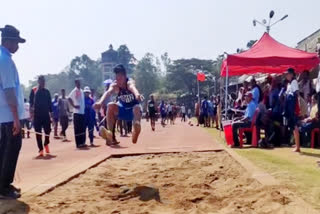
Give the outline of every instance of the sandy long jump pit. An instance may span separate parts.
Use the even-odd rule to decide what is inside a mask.
[[[281,186],[264,186],[249,176],[247,172],[223,150],[223,152],[177,153],[154,155],[129,156],[120,158],[111,158],[98,166],[89,170],[84,174],[64,185],[42,196],[22,199],[30,208],[29,213],[90,214],[162,214],[169,213],[184,214],[188,213],[201,214],[215,213],[222,214],[252,213],[275,214],[298,214],[311,213],[301,204],[301,200]],[[25,213],[22,205],[14,204],[17,202],[11,202],[6,205],[0,207],[0,213]]]

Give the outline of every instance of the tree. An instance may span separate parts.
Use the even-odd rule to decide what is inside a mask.
[[[159,87],[159,74],[158,76],[159,67],[156,66],[156,60],[153,54],[149,53],[147,53],[138,63],[135,70],[134,74],[134,78],[136,82],[136,85],[139,90],[145,97],[149,97],[152,93],[156,92]]]
[[[120,64],[124,65],[129,74],[133,73],[133,71],[135,64],[136,59],[135,59],[134,55],[130,52],[129,48],[125,45],[120,45],[117,51],[118,53],[118,60]]]
[[[168,68],[169,67],[171,63],[171,59],[169,57],[167,52],[165,52],[162,56],[161,54],[161,59],[164,69],[163,76],[165,76],[167,74]]]

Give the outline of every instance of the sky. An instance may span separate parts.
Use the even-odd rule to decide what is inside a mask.
[[[248,41],[252,39],[259,39],[265,30],[262,26],[253,26],[252,22],[254,18],[258,20],[267,19],[270,9],[275,11],[273,22],[288,14],[288,18],[274,26],[270,33],[275,39],[291,47],[295,47],[299,41],[320,28],[320,0],[181,0],[30,0],[12,0],[1,2],[0,25],[11,24],[18,28],[22,37],[27,39],[26,43],[20,45],[20,49],[13,57],[18,68],[21,82],[26,85],[39,74],[60,73],[75,56],[86,54],[93,59],[99,58],[102,52],[108,49],[110,43],[116,48],[122,44],[126,44],[137,59],[141,59],[148,51],[159,57],[167,51],[171,59],[186,58],[214,59],[223,52],[234,53],[237,48],[245,48]]]

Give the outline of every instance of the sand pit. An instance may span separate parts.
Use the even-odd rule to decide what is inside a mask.
[[[136,156],[110,159],[97,167],[90,170],[81,176],[41,197],[33,198],[23,198],[22,200],[30,206],[30,213],[89,214],[107,213],[116,214],[157,214],[174,213],[178,214],[195,213],[205,213],[229,214],[242,213],[248,214],[255,213],[271,214],[298,213],[311,213],[301,204],[301,200],[281,186],[263,186],[255,180],[251,178],[245,170],[225,152],[188,153],[153,155]],[[22,211],[25,204],[19,203],[15,207],[13,203],[6,208],[10,212],[4,212],[3,207],[0,203],[0,213],[26,213]]]

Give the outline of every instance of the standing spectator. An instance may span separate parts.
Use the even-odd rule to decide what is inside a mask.
[[[214,111],[213,107],[213,103],[210,99],[207,101],[208,105],[208,110],[207,125],[206,123],[207,127],[211,127],[211,121],[213,124]]]
[[[182,118],[181,121],[186,122],[186,109],[184,105],[185,104],[182,104],[181,109]]]
[[[172,102],[168,104],[167,107],[168,116],[170,121],[170,124],[173,125],[174,116],[173,113],[173,103]]]
[[[298,82],[297,83],[295,72],[293,68],[289,68],[286,75],[286,79],[287,79],[289,83],[288,83],[286,92],[285,109],[285,115],[287,119],[287,124],[291,131],[293,131],[295,144],[296,146],[294,150],[292,151],[296,152],[300,152],[300,141],[299,130],[297,125],[299,112],[298,111],[299,107],[298,102],[298,95],[299,91]]]
[[[222,121],[221,123],[222,119],[222,104],[220,99],[220,95],[218,95],[216,100],[217,110],[217,120],[219,124],[218,127],[220,126],[221,130],[223,130]]]
[[[90,96],[91,91],[89,87],[87,86],[86,86],[83,91],[85,96],[85,125],[86,129],[88,129],[90,144],[92,146],[94,146],[93,140],[94,138],[93,134],[94,130],[95,120],[95,111],[92,107],[94,103],[94,101]]]
[[[305,70],[301,75],[302,79],[299,83],[300,93],[301,91],[303,99],[307,102],[307,101],[309,94],[312,94],[313,90],[312,83],[310,79],[310,76],[309,71]]]
[[[91,89],[91,95],[90,95],[93,101],[96,102],[98,98],[97,97],[95,92],[97,92],[93,89]],[[98,122],[96,118],[96,112],[93,113],[95,113],[94,118],[94,125],[96,128],[97,132],[99,132],[99,127]]]
[[[192,113],[192,111],[190,107],[188,110],[188,118],[191,119]]]
[[[0,129],[0,196],[5,198],[16,199],[21,197],[20,190],[12,185],[14,177],[18,158],[22,143],[20,120],[24,118],[24,99],[22,90],[19,79],[19,75],[14,62],[11,57],[19,48],[19,43],[23,43],[26,41],[20,37],[20,32],[14,27],[7,24],[4,28],[0,28],[2,35],[0,50]]]
[[[63,137],[63,142],[68,142],[66,135],[66,131],[68,127],[69,123],[69,113],[70,113],[68,100],[65,95],[65,89],[61,89],[61,97],[58,102],[59,114],[59,122],[60,120],[61,130],[62,128],[60,135],[61,136]]]
[[[155,131],[156,115],[157,111],[156,106],[156,102],[153,95],[150,95],[150,100],[148,100],[147,105],[147,110],[149,114],[151,129],[152,127],[152,131]]]
[[[76,145],[77,148],[82,148],[88,146],[85,144],[86,136],[86,132],[85,134],[86,129],[85,124],[85,115],[84,117],[85,109],[85,102],[83,90],[81,88],[81,84],[80,79],[76,79],[75,82],[75,87],[70,93],[68,97],[69,102],[72,107],[74,108],[73,111],[73,116],[74,130]]]
[[[162,100],[160,106],[159,106],[161,117],[161,124],[164,128],[165,125],[166,115],[167,117],[166,112],[166,105],[164,101],[165,100]]]
[[[45,151],[48,155],[50,152],[49,147],[50,139],[49,137],[51,130],[52,108],[51,97],[49,90],[45,88],[45,79],[42,75],[38,77],[38,87],[31,91],[30,96],[30,106],[32,113],[33,111],[34,119],[34,127],[36,134],[36,138],[39,150],[39,156],[43,156],[44,154],[43,148],[45,148]],[[42,129],[44,129],[45,137],[44,145],[43,146],[42,137]]]
[[[217,98],[213,96],[212,98],[213,110],[212,125],[213,128],[214,126],[214,121],[216,124],[215,128],[218,129],[219,129],[219,125],[217,113],[218,111],[218,107]]]
[[[27,138],[30,138],[30,132],[29,130],[31,129],[30,120],[30,105],[27,101],[27,99],[24,99],[24,118],[22,122],[22,138],[25,138],[25,134],[27,131]]]
[[[59,115],[59,111],[58,104],[59,94],[57,93],[54,94],[54,99],[52,101],[53,120],[52,123],[53,121],[54,133],[54,137],[55,139],[59,139],[58,132]]]
[[[263,97],[262,96],[262,91],[259,85],[257,84],[255,79],[253,77],[251,80],[251,86],[252,90],[251,91],[253,96],[253,100],[256,104],[256,105],[260,104],[258,103],[261,102]]]
[[[200,122],[200,100],[198,101],[196,101],[195,106],[195,115],[197,119],[197,126],[199,126]]]
[[[204,124],[205,128],[207,126],[208,116],[208,110],[209,108],[208,103],[207,96],[205,96],[204,99],[201,104],[201,114],[204,119]]]

